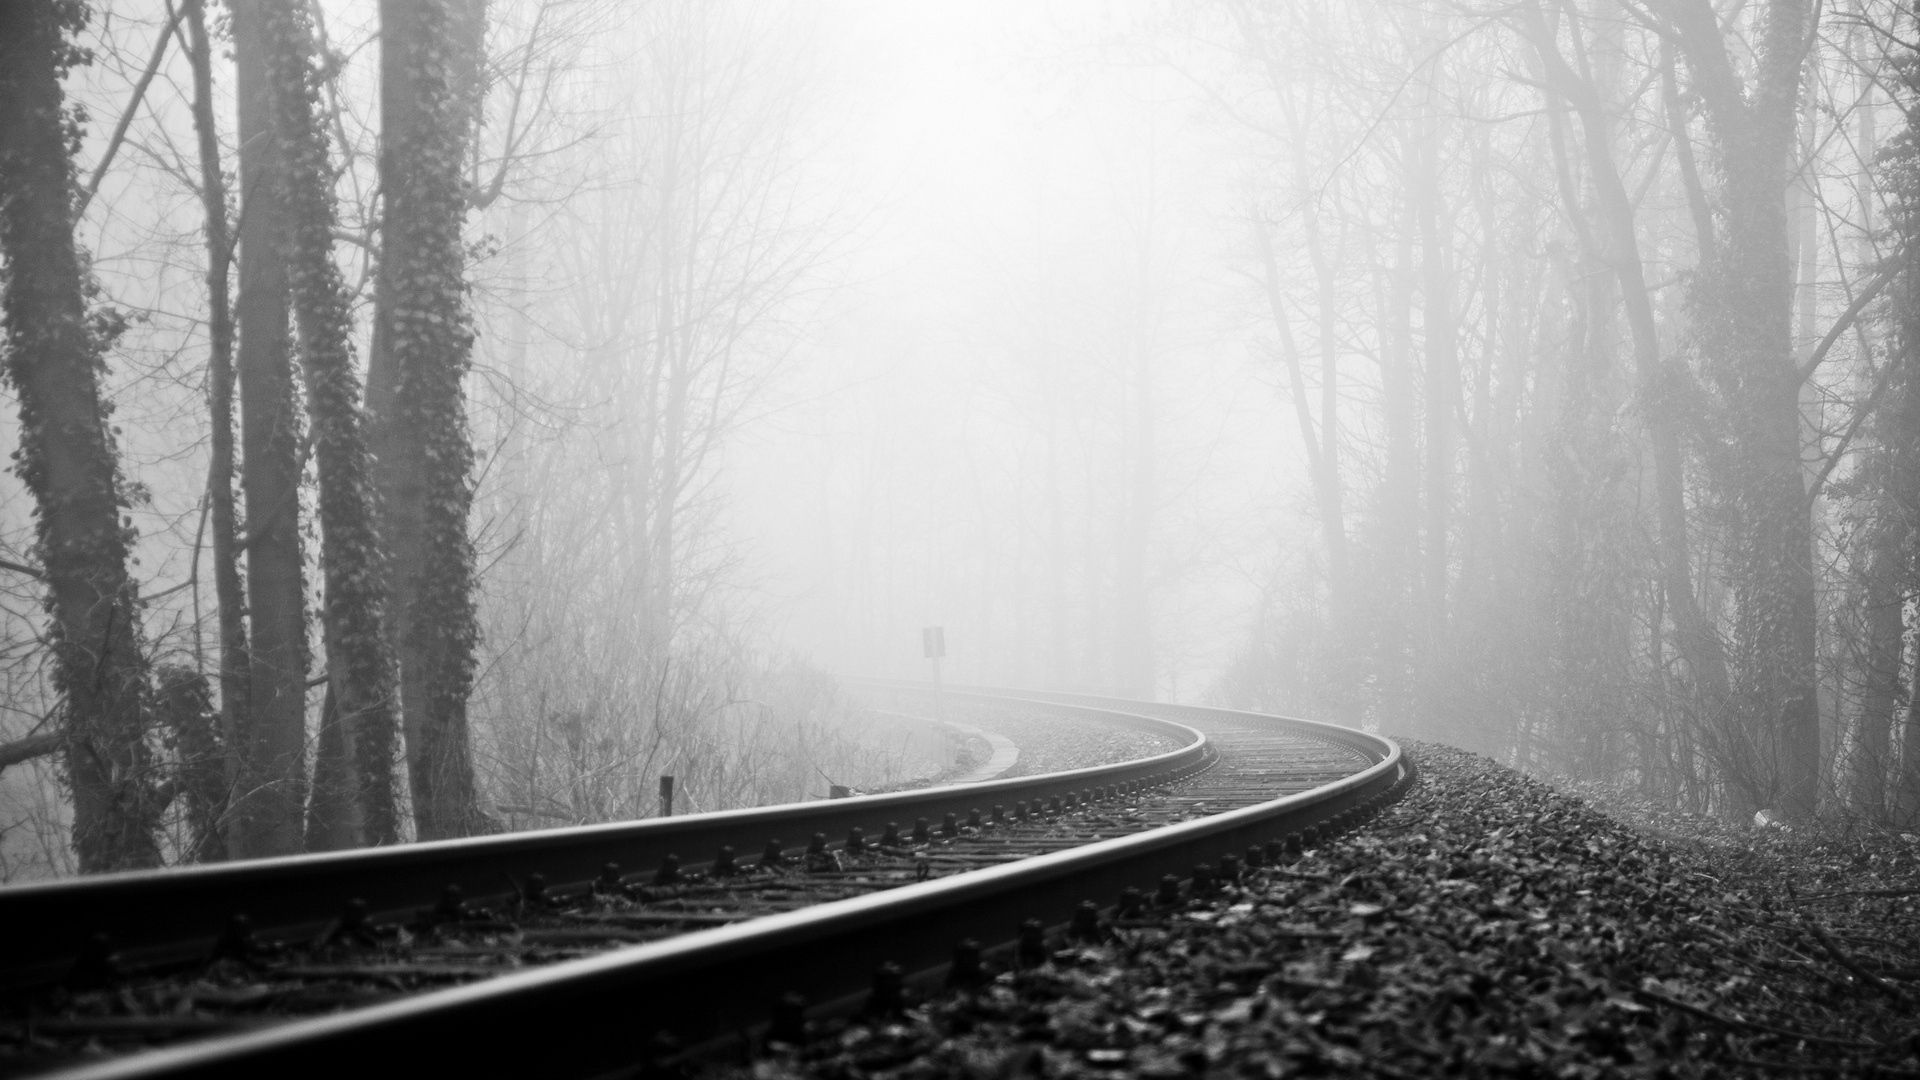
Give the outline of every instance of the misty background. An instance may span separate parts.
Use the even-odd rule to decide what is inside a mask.
[[[1911,20],[1890,3],[1754,4],[1719,13],[1705,2],[983,3],[488,0],[478,125],[465,163],[475,590],[480,637],[468,717],[480,807],[495,827],[522,828],[649,815],[657,776],[676,775],[686,810],[821,796],[829,783],[898,783],[930,767],[833,682],[834,673],[927,678],[920,629],[944,626],[946,680],[1224,703],[1453,742],[1535,771],[1601,779],[1661,804],[1740,817],[1764,806],[1902,822],[1920,812],[1920,722],[1911,705],[1915,498],[1904,270]],[[167,8],[107,1],[82,34],[95,59],[66,84],[90,115],[75,170],[98,186],[76,228],[101,295],[129,319],[107,365],[152,662],[211,674],[219,649],[209,575],[206,261],[186,57],[163,49]],[[334,248],[367,350],[380,245],[378,13],[371,2],[313,4],[339,218]],[[33,755],[0,771],[0,873],[22,879],[75,869],[59,757]],[[0,741],[31,738],[57,714],[36,581],[0,574]],[[12,476],[0,479],[0,559],[34,565],[34,500]],[[1737,156],[1749,128],[1779,142],[1758,171]],[[234,115],[232,74],[215,60],[219,115]],[[155,728],[155,770],[186,761]],[[195,848],[176,809],[166,851]],[[323,707],[317,681],[307,701],[311,742]]]

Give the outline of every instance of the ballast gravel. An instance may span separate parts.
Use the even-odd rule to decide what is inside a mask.
[[[974,723],[1003,735],[1017,744],[1021,752],[1015,764],[996,778],[1003,779],[1046,774],[1051,772],[1131,761],[1177,749],[1183,744],[1178,740],[1158,733],[1116,728],[1099,722],[1047,715],[1023,715],[1003,711],[983,713]]]
[[[1269,1077],[1920,1077],[1920,866],[1914,841],[1896,834],[1836,837],[1777,832],[1657,837],[1485,759],[1445,747],[1406,743],[1421,777],[1407,797],[1361,830],[1311,846],[1295,861],[1079,941],[1056,940],[1044,960],[998,973],[973,990],[940,992],[888,1014],[815,1022],[804,1042],[769,1044],[752,1063],[712,1071],[732,1078]]]

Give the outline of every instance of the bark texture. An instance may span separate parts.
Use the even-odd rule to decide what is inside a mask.
[[[211,48],[202,0],[186,0],[183,9],[193,87],[192,110],[201,175],[205,246],[208,254],[208,400],[211,425],[208,500],[219,641],[219,733],[212,741],[228,756],[228,768],[235,772],[232,736],[246,729],[250,712],[244,587],[240,576],[238,522],[233,484],[236,476],[234,334],[230,289],[232,238],[227,216],[227,194],[213,105]],[[196,835],[195,852],[198,862],[224,859],[228,850],[226,836]],[[224,777],[217,815],[205,827],[222,829],[227,805]],[[196,762],[188,767],[202,778],[205,766]]]
[[[421,840],[466,835],[485,828],[477,803],[467,718],[478,636],[474,599],[474,555],[468,532],[473,458],[462,383],[470,364],[473,336],[466,306],[462,229],[467,207],[462,168],[472,124],[470,77],[480,50],[485,7],[477,0],[382,0],[382,142],[379,166],[385,205],[376,307],[376,344],[369,371],[369,405],[373,420],[390,583],[389,625],[400,669],[401,702],[414,821]]]
[[[1657,319],[1646,280],[1633,203],[1615,156],[1612,116],[1601,86],[1583,72],[1593,71],[1579,25],[1572,26],[1570,36],[1575,48],[1572,62],[1560,52],[1559,33],[1536,3],[1526,9],[1524,25],[1552,91],[1580,121],[1580,144],[1592,194],[1594,226],[1582,222],[1579,232],[1585,258],[1607,269],[1615,279],[1630,338],[1635,391],[1651,458],[1657,542],[1657,572],[1675,645],[1687,669],[1692,709],[1710,733],[1724,732],[1730,685],[1725,649],[1697,598],[1688,533],[1685,460],[1681,435],[1683,403],[1672,363],[1663,355]],[[1569,161],[1561,167],[1563,194],[1571,206],[1577,204]],[[1596,297],[1589,309],[1597,318],[1612,308],[1611,297]],[[1611,353],[1611,343],[1591,354],[1600,358]],[[1584,386],[1577,378],[1571,389],[1578,393]],[[1617,79],[1619,63],[1607,65]],[[1729,754],[1729,769],[1738,768]]]
[[[293,360],[288,347],[287,213],[280,142],[268,105],[264,17],[259,0],[233,0],[231,5],[237,87],[241,211],[238,238],[237,357],[246,538],[245,591],[248,611],[245,708],[237,711],[223,702],[234,799],[228,832],[231,852],[237,859],[292,854],[303,848],[302,814],[306,795],[305,744],[307,642],[304,561],[299,512],[301,422],[296,402]]]
[[[376,527],[376,499],[362,421],[359,378],[354,367],[349,297],[331,250],[336,218],[329,152],[307,6],[294,0],[264,0],[257,5],[266,57],[267,95],[285,166],[281,178],[287,213],[289,279],[318,478],[325,604],[323,619],[329,686],[339,711],[340,734],[352,767],[353,803],[360,815],[354,835],[360,844],[389,844],[399,837],[393,785],[395,685],[393,661],[383,629],[384,565]]]
[[[1892,330],[1887,360],[1887,401],[1872,421],[1876,450],[1869,458],[1868,482],[1882,495],[1883,514],[1868,526],[1877,529],[1874,570],[1892,580],[1876,584],[1899,603],[1898,617],[1904,634],[1906,604],[1920,582],[1920,123],[1914,106],[1920,99],[1920,56],[1907,56],[1894,65],[1896,99],[1909,119],[1904,130],[1889,141],[1886,157],[1890,210],[1889,224],[1902,241],[1889,290]],[[1864,715],[1860,750],[1869,753],[1884,745],[1892,790],[1881,790],[1882,775],[1876,772],[1867,782],[1869,795],[1879,793],[1890,818],[1902,825],[1920,824],[1920,666],[1907,661],[1904,673],[1883,657],[1871,676],[1885,676],[1896,685],[1886,689],[1891,700],[1906,699],[1893,710],[1892,729],[1883,737],[1865,729],[1889,722],[1885,715]],[[1885,647],[1903,654],[1908,650],[1897,641]]]
[[[18,398],[22,435],[15,469],[35,499],[36,539],[47,585],[55,686],[60,695],[65,770],[73,801],[73,843],[83,873],[158,865],[156,830],[160,805],[153,782],[145,705],[146,664],[138,638],[139,600],[128,570],[132,530],[123,515],[117,456],[101,386],[103,349],[113,333],[110,318],[89,319],[88,282],[74,244],[71,157],[79,133],[63,99],[60,77],[83,58],[70,39],[85,21],[84,4],[51,0],[17,0],[0,5],[0,256],[5,256],[5,374]]]
[[[1667,4],[1694,87],[1702,102],[1718,175],[1718,239],[1704,255],[1692,300],[1703,373],[1716,398],[1715,416],[1726,451],[1715,458],[1715,480],[1727,533],[1729,583],[1734,600],[1734,706],[1738,723],[1727,751],[1735,763],[1729,771],[1734,811],[1772,805],[1800,818],[1813,813],[1818,795],[1820,740],[1815,664],[1816,593],[1811,519],[1801,460],[1800,375],[1792,349],[1793,274],[1785,202],[1810,13],[1807,0],[1770,0],[1763,13],[1752,76],[1739,76],[1713,9],[1707,0],[1672,0]]]

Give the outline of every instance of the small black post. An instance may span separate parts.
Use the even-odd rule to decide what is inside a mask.
[[[660,816],[669,817],[673,816],[674,785],[674,778],[670,775],[662,775],[659,779],[659,790]]]

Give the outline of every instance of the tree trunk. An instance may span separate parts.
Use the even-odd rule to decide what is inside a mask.
[[[1793,282],[1785,204],[1809,14],[1808,0],[1770,0],[1766,8],[1751,87],[1742,86],[1708,0],[1675,0],[1668,4],[1717,151],[1724,230],[1717,248],[1706,254],[1693,298],[1705,374],[1717,393],[1727,445],[1718,485],[1734,523],[1728,551],[1739,671],[1735,694],[1739,721],[1758,751],[1753,780],[1761,801],[1803,819],[1815,810],[1821,766],[1815,656],[1817,606],[1811,519],[1801,463],[1800,378],[1791,345]]]
[[[1880,450],[1868,462],[1884,466],[1876,478],[1891,516],[1896,517],[1902,538],[1897,565],[1899,576],[1896,595],[1911,597],[1920,574],[1920,142],[1913,137],[1920,122],[1915,106],[1920,99],[1920,68],[1909,65],[1895,68],[1891,97],[1907,118],[1904,137],[1889,138],[1884,187],[1890,193],[1888,223],[1900,240],[1889,297],[1892,319],[1892,334],[1885,363],[1889,365],[1886,403],[1872,421]],[[1909,828],[1920,822],[1920,663],[1907,663],[1905,704],[1896,718],[1898,737],[1898,766],[1887,801],[1894,821]]]
[[[247,534],[246,597],[249,621],[245,713],[233,712],[224,701],[234,801],[230,810],[229,845],[234,858],[249,858],[298,853],[303,847],[302,812],[305,799],[306,675],[308,660],[304,567],[299,509],[301,423],[296,404],[293,366],[288,348],[289,294],[286,254],[288,240],[281,143],[268,106],[266,48],[260,0],[233,0],[231,5],[238,107],[240,214],[237,372],[241,414],[242,486]]]
[[[401,700],[414,819],[421,840],[467,835],[484,824],[477,806],[466,711],[473,680],[478,633],[473,598],[473,549],[467,532],[473,457],[461,384],[470,362],[472,335],[466,308],[461,232],[466,210],[462,170],[471,114],[456,91],[459,65],[470,66],[479,49],[484,8],[474,0],[382,0],[381,186],[386,200],[376,301],[377,344],[370,362],[369,399],[383,500],[383,536],[389,544],[389,625],[400,669]]]
[[[231,233],[227,217],[227,195],[213,106],[211,49],[202,0],[186,0],[184,10],[193,87],[192,109],[200,168],[205,242],[208,255],[209,412],[211,425],[208,488],[211,540],[219,641],[219,723],[230,782],[240,748],[235,738],[248,727],[251,716],[245,615],[246,599],[240,576],[238,528],[234,495],[235,462],[234,425],[234,329],[230,297]],[[228,842],[224,836],[197,843],[203,861],[227,857]],[[218,821],[224,826],[228,799],[222,796]]]
[[[1902,688],[1904,614],[1900,572],[1907,543],[1906,524],[1890,506],[1880,506],[1881,513],[1863,527],[1868,530],[1859,581],[1865,631],[1857,680],[1862,687],[1854,723],[1854,736],[1849,765],[1850,800],[1855,811],[1873,821],[1885,820],[1888,807],[1886,782],[1891,773],[1891,729],[1898,712]]]
[[[330,685],[324,694],[315,744],[312,789],[307,809],[305,841],[308,852],[347,850],[360,845],[364,829],[362,813],[354,798],[356,786],[349,741],[340,722],[334,694]]]
[[[1118,509],[1113,622],[1112,683],[1122,695],[1148,701],[1159,696],[1149,565],[1158,498],[1156,419],[1153,382],[1160,287],[1155,275],[1155,238],[1159,223],[1158,190],[1151,175],[1139,190],[1139,202],[1129,208],[1133,290],[1127,299],[1133,310],[1125,338],[1126,370],[1120,375],[1121,433],[1124,490]]]
[[[1528,9],[1527,29],[1550,85],[1580,119],[1582,141],[1599,219],[1596,231],[1581,230],[1586,256],[1609,268],[1617,280],[1632,346],[1635,384],[1652,459],[1659,583],[1674,630],[1674,639],[1691,678],[1695,720],[1714,732],[1722,731],[1731,687],[1721,640],[1696,600],[1689,542],[1679,415],[1683,408],[1669,363],[1662,355],[1657,322],[1645,276],[1632,203],[1615,158],[1609,110],[1594,82],[1578,73],[1559,51],[1558,40],[1536,5]],[[1573,38],[1581,70],[1590,68],[1577,26]],[[1729,747],[1722,764],[1731,767],[1745,757]],[[1562,192],[1572,204],[1574,191]]]
[[[1413,301],[1417,276],[1414,251],[1415,209],[1412,195],[1402,195],[1393,261],[1387,269],[1381,317],[1384,326],[1380,378],[1386,449],[1375,513],[1377,571],[1368,596],[1356,597],[1373,609],[1379,682],[1378,719],[1383,724],[1418,735],[1425,718],[1418,714],[1414,690],[1416,662],[1412,612],[1418,548],[1419,474],[1417,435],[1417,385],[1412,326]]]
[[[176,762],[172,786],[188,832],[181,861],[199,863],[225,861],[228,852],[223,826],[229,799],[226,760],[210,687],[204,674],[186,666],[162,664],[155,673],[155,712]]]
[[[1441,659],[1448,636],[1452,478],[1455,439],[1454,414],[1459,405],[1459,373],[1451,287],[1450,238],[1444,231],[1441,198],[1440,132],[1435,126],[1422,133],[1409,148],[1419,169],[1413,177],[1421,250],[1421,314],[1425,365],[1422,382],[1424,447],[1419,602],[1421,644],[1418,689],[1423,724],[1432,732],[1441,721],[1438,680],[1442,677]],[[1438,95],[1430,79],[1427,90],[1428,112],[1437,121]]]
[[[330,162],[307,8],[300,0],[254,0],[266,49],[267,97],[284,159],[283,188],[287,206],[289,279],[317,465],[325,599],[324,628],[329,684],[339,709],[340,729],[352,767],[354,803],[361,814],[359,843],[389,844],[399,837],[393,786],[395,683],[393,662],[383,626],[384,566],[377,535],[376,502],[360,407],[360,386],[352,354],[349,298],[331,251],[335,216]]]
[[[92,320],[86,308],[87,283],[75,248],[68,113],[59,80],[80,55],[71,42],[84,10],[78,5],[18,0],[0,5],[0,254],[5,260],[5,375],[17,394],[22,436],[15,470],[37,502],[36,542],[48,587],[55,686],[61,697],[66,774],[73,800],[73,844],[84,873],[155,866],[160,860],[156,837],[158,817],[143,704],[147,671],[137,632],[140,604],[128,570],[132,531],[123,519],[117,456],[99,383],[112,320]]]

